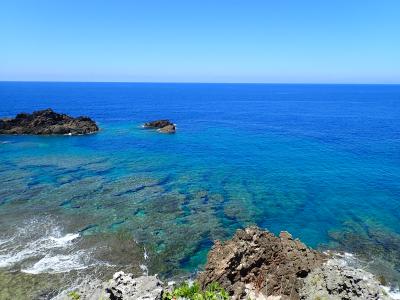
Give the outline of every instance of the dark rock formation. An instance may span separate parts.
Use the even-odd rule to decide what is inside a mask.
[[[159,132],[164,133],[175,133],[176,129],[175,125],[171,122],[168,120],[155,120],[157,121],[153,121],[145,123],[144,126],[145,128],[149,128],[158,129]]]
[[[157,121],[153,121],[145,123],[144,126],[147,128],[162,128],[169,125],[174,125],[168,120],[155,120]]]
[[[203,287],[214,281],[218,282],[236,299],[241,299],[248,295],[247,290],[254,290],[268,296],[273,295],[285,297],[292,299],[299,299],[299,292],[302,287],[304,278],[314,269],[321,266],[327,257],[323,254],[309,248],[286,232],[281,232],[279,237],[267,231],[263,231],[256,227],[251,227],[244,230],[238,230],[232,240],[222,243],[217,241],[209,253],[205,271],[199,275],[199,281]]]
[[[64,114],[59,114],[50,109],[36,111],[31,114],[23,113],[18,114],[14,119],[0,119],[0,134],[26,134],[43,135],[66,134],[76,135],[93,133],[98,131],[99,129],[94,121],[87,117],[80,117],[74,118]]]

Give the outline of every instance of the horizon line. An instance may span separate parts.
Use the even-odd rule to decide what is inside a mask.
[[[55,80],[0,80],[0,82],[29,83],[121,83],[144,84],[248,84],[271,85],[275,84],[282,85],[400,85],[400,83],[388,83],[366,82],[222,82],[182,81],[89,81],[59,80],[61,81]]]

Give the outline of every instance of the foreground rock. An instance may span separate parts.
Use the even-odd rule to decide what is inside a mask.
[[[47,109],[45,110],[36,111],[31,114],[25,113],[21,113],[12,119],[0,119],[0,134],[26,134],[43,135],[66,134],[76,135],[93,133],[98,131],[99,129],[95,122],[88,117],[80,117],[74,118],[64,114],[55,113],[52,109]]]
[[[216,242],[214,246],[209,253],[205,270],[198,278],[203,287],[212,282],[218,282],[229,292],[233,299],[251,299],[255,300],[288,299],[292,300],[299,299],[333,299],[387,299],[381,286],[375,281],[370,273],[342,265],[331,263],[332,259],[325,254],[312,250],[286,232],[281,232],[278,237],[268,231],[264,231],[256,227],[251,227],[244,230],[238,230],[232,239],[224,243]]]
[[[203,288],[214,282],[218,282],[230,295],[230,299],[253,300],[310,300],[321,299],[338,300],[349,299],[382,300],[393,299],[370,273],[350,266],[346,260],[312,250],[286,232],[281,232],[278,237],[268,231],[264,231],[256,227],[250,227],[243,230],[238,230],[232,239],[222,243],[217,241],[209,253],[205,271],[198,276],[197,280]],[[117,272],[109,282],[103,283],[97,280],[87,280],[73,291],[82,299],[112,299],[161,300],[164,294],[169,288],[163,286],[156,276],[143,276],[136,278],[131,274]],[[69,299],[62,297],[68,294],[65,292],[56,299]]]
[[[110,283],[105,289],[106,299],[116,299],[139,300],[161,300],[162,298],[163,289],[162,282],[158,280],[157,276],[142,276],[135,279],[132,274],[126,274],[123,272],[118,272],[114,274],[113,279]]]
[[[144,126],[145,128],[149,128],[158,129],[159,132],[164,133],[175,133],[176,129],[175,125],[171,122],[168,120],[155,120],[157,121],[153,121],[145,123]]]
[[[131,273],[118,272],[114,274],[112,279],[107,282],[102,282],[96,279],[87,279],[74,289],[71,291],[65,291],[53,299],[56,300],[64,300],[71,299],[73,295],[81,300],[95,300],[99,299],[108,300],[161,300],[163,294],[164,288],[161,281],[155,276],[142,276],[135,278]]]
[[[252,289],[265,295],[284,295],[297,300],[302,284],[302,280],[314,269],[321,266],[326,258],[323,254],[308,248],[298,240],[294,240],[288,232],[282,232],[279,237],[267,231],[263,231],[256,227],[251,227],[244,230],[238,230],[233,239],[223,243],[217,242],[209,253],[207,264],[204,271],[199,278],[201,285],[205,286],[214,281],[218,282],[236,299],[243,299]]]
[[[386,293],[380,285],[374,278],[372,274],[360,269],[356,269],[345,265],[340,259],[331,259],[321,267],[314,270],[309,274],[305,280],[305,284],[300,292],[301,299],[307,300],[316,299],[328,299],[333,300],[352,299],[356,300],[391,299]]]

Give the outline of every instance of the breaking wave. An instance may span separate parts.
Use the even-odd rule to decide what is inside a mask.
[[[17,268],[26,273],[36,274],[45,272],[50,273],[57,273],[83,269],[98,263],[91,258],[91,249],[81,250],[76,249],[77,244],[81,238],[80,233],[63,233],[61,228],[46,220],[39,221],[37,220],[32,220],[17,230],[16,234],[10,237],[0,238],[0,268]]]

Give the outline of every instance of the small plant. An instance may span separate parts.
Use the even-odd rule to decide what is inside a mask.
[[[212,283],[206,287],[207,288],[203,291],[198,283],[189,284],[185,282],[180,285],[176,287],[170,292],[165,293],[162,300],[177,300],[183,298],[189,300],[228,300],[229,296],[227,292],[217,283]]]
[[[78,292],[76,291],[72,291],[68,293],[68,296],[73,300],[80,300],[80,296]]]

